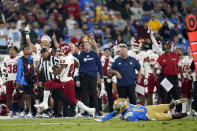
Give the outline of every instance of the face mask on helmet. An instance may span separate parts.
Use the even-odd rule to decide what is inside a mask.
[[[164,50],[169,49],[170,49],[171,53],[172,52],[176,50],[176,48],[173,43],[172,41],[168,41],[164,46]],[[166,46],[169,45],[171,46]]]
[[[126,99],[122,98],[118,98],[114,103],[113,107],[115,111],[118,111],[116,112],[121,113],[125,111],[128,107],[128,103]]]
[[[71,51],[71,49],[69,45],[65,44],[61,44],[57,49],[57,57],[63,56],[67,56]]]
[[[140,51],[142,46],[141,42],[139,40],[135,40],[132,46],[133,46],[133,50],[136,51]]]

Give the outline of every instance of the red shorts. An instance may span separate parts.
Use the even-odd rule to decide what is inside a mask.
[[[192,92],[191,93],[192,89],[192,80],[191,80],[187,78],[185,78],[183,84],[182,82],[181,93],[187,96],[187,98],[191,98]]]
[[[15,86],[16,88],[16,83],[13,81],[7,81],[6,84],[6,95],[12,95],[14,88]]]
[[[45,84],[46,88],[50,90],[55,89],[63,89],[63,93],[65,97],[69,102],[69,104],[76,104],[77,101],[74,89],[74,81],[72,80],[66,82],[62,82],[59,80],[52,80],[45,82],[44,86]]]
[[[152,73],[150,73],[148,79],[148,86],[147,84],[148,89],[148,93],[153,93],[155,85],[157,89],[157,92],[160,96],[160,82],[159,75],[157,75],[157,79],[158,78],[156,82],[155,83],[154,78]]]

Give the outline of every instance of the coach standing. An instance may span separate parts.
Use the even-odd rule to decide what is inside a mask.
[[[167,78],[167,79],[173,86],[171,90],[172,95],[174,99],[175,100],[180,99],[180,92],[178,88],[178,74],[180,71],[181,77],[181,81],[183,80],[183,76],[181,68],[180,59],[178,55],[176,53],[172,52],[171,51],[172,42],[167,42],[164,47],[165,52],[157,59],[157,62],[155,66],[154,73],[154,78],[157,79],[156,76],[156,71],[157,69],[161,69],[160,78],[161,78],[160,81],[161,82],[165,79],[163,78]],[[162,86],[161,85],[161,90],[162,104],[166,104],[169,103],[168,100],[168,93],[164,87]],[[177,112],[181,112],[181,105],[180,105],[178,106],[177,107]]]
[[[91,50],[91,46],[90,41],[84,41],[84,50],[78,57],[80,64],[79,72],[80,74],[80,81],[77,81],[76,84],[79,87],[81,84],[82,94],[82,100],[86,106],[90,106],[89,93],[90,93],[92,97],[93,107],[96,108],[96,109],[98,113],[98,103],[96,91],[97,81],[97,76],[98,72],[99,72],[102,83],[103,81],[103,73],[102,66],[100,58],[96,52],[92,51]]]
[[[117,79],[117,88],[118,94],[120,98],[129,98],[131,104],[136,104],[136,98],[135,93],[136,81],[136,79],[139,84],[141,80],[141,67],[137,60],[130,56],[128,56],[127,51],[128,53],[128,48],[126,44],[119,44],[120,50],[120,57],[117,58],[112,65],[112,68],[111,73],[116,75]],[[136,74],[135,70],[138,70],[138,79],[136,78]]]

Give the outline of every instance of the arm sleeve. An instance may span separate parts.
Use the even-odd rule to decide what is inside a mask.
[[[101,78],[103,78],[103,71],[101,61],[99,56],[97,54],[96,56],[96,62],[98,67],[99,73]]]
[[[139,119],[132,117],[134,116],[130,116],[125,119],[128,121],[139,121]]]
[[[135,66],[136,64],[135,68],[139,71],[141,67],[141,66],[137,60],[135,59],[134,58],[135,62]]]
[[[152,41],[153,45],[154,46],[156,50],[155,50],[158,55],[160,55],[162,53],[162,49],[160,48],[159,47],[155,38],[153,34],[151,34],[150,37]]]
[[[111,69],[114,70],[116,70],[115,65],[116,59],[112,64],[112,65]]]
[[[41,70],[38,75],[38,81],[40,81],[44,82],[45,80],[45,76],[43,70]]]
[[[101,119],[103,121],[109,120],[110,119],[116,116],[116,113],[114,112],[112,112],[108,114]]]
[[[23,63],[21,58],[19,58],[17,62],[17,72],[16,79],[16,83],[21,84],[23,84],[21,82],[23,71]]]
[[[42,57],[39,62],[38,69],[40,72],[42,69]]]
[[[55,56],[55,65],[59,65],[59,61]]]
[[[33,76],[34,80],[33,78],[33,83],[36,83],[36,77],[34,64],[33,65],[33,74],[34,78]],[[33,64],[34,62],[33,58],[32,57]]]

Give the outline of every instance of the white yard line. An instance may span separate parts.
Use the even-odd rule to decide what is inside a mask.
[[[88,125],[97,124],[95,125],[104,124],[102,122],[100,123],[26,123],[22,124],[12,123],[0,123],[0,126],[30,126],[45,125]]]

